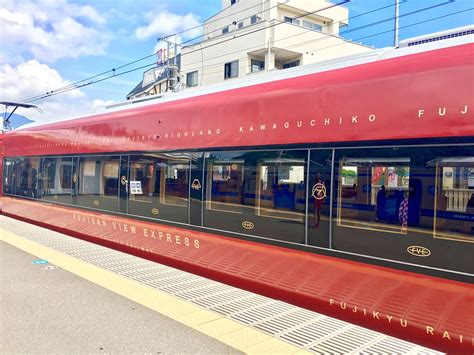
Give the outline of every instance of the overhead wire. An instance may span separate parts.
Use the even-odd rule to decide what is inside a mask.
[[[156,56],[156,53],[150,54],[119,66],[94,75],[59,88],[40,94],[36,95],[25,100],[22,102],[29,102],[37,98],[42,98],[46,95],[50,93],[54,93],[72,88],[77,88],[85,86],[80,84],[91,80],[109,73],[114,73],[118,70],[149,58]],[[212,23],[219,21],[223,18],[234,16],[236,14],[247,11],[258,6],[260,7],[263,3],[259,3],[236,12],[222,17],[218,19],[206,22],[207,24]],[[166,35],[157,39],[159,40],[162,38],[167,38],[179,35],[202,27],[204,23],[197,26],[192,27],[175,33]],[[274,6],[264,11],[268,11],[276,6]],[[270,0],[265,0],[264,3],[268,3]],[[195,38],[196,39],[202,37],[202,35]],[[260,11],[255,14],[256,15],[262,12]],[[216,29],[217,32],[220,29]]]
[[[90,85],[94,84],[139,70],[156,65],[155,62],[138,67],[122,72],[107,76],[98,80],[90,80],[90,81],[74,87],[68,88],[63,91],[57,91],[41,95],[41,97],[34,98],[25,102],[30,102],[56,95]],[[473,10],[474,8],[469,8],[441,16],[400,27],[401,29],[428,22],[465,12]],[[365,28],[391,20],[395,19],[392,16],[391,18],[385,19],[372,24],[368,24],[354,29],[350,29],[351,32],[360,29]],[[390,30],[381,32],[358,38],[353,41],[357,41],[376,36],[381,34],[393,32],[394,28]],[[406,16],[425,11],[434,7],[442,6],[440,4],[436,5],[414,11],[403,15]],[[342,43],[339,44],[333,45],[317,49],[318,51],[344,44]],[[293,45],[290,47],[296,46],[316,41],[312,40]],[[381,8],[366,12],[369,13],[394,5],[389,5]],[[367,13],[363,13],[347,18],[349,19],[361,16]],[[282,40],[303,34],[300,34],[289,36],[279,40]],[[203,68],[209,68],[217,65],[210,65]],[[100,76],[99,74],[90,78],[94,78]],[[449,1],[441,4],[444,5],[452,1]],[[325,37],[316,40],[322,40],[327,38]],[[218,56],[211,58],[214,59],[222,56]],[[207,72],[209,75],[215,72]],[[141,59],[134,61],[135,64]],[[260,49],[261,45],[255,47]],[[308,16],[306,15],[302,15],[299,17]],[[233,54],[231,53],[227,53],[224,55]],[[259,30],[267,29],[265,27]],[[218,66],[222,66],[221,62]],[[245,64],[242,68],[246,68]],[[202,48],[207,49],[207,46]],[[128,65],[123,65],[122,68]],[[345,31],[340,34],[346,33]],[[246,59],[245,57],[240,59]]]
[[[418,25],[424,23],[429,22],[456,15],[465,12],[474,10],[473,8],[466,9],[447,14],[421,21],[415,22],[415,23],[399,27],[399,29],[407,28]],[[389,30],[383,31],[368,35],[354,39],[354,42],[384,34],[394,32],[394,28]],[[343,45],[345,43],[339,43],[328,46],[319,48],[318,47],[317,51],[321,51],[327,49],[332,48]],[[221,68],[220,70],[216,71],[207,71],[206,74],[214,74],[222,72]],[[247,68],[247,65],[239,65],[239,69],[243,69]],[[208,66],[208,68],[217,67],[217,65],[211,65],[213,66]],[[336,58],[333,63],[337,62]],[[219,64],[220,67],[223,64]]]
[[[340,32],[341,35],[378,25],[387,22],[392,21],[395,17],[391,17],[374,22]],[[303,45],[327,40],[333,36],[327,35],[323,37],[296,43],[290,46],[286,46],[285,49],[299,47]],[[429,10],[436,7],[446,5],[452,1],[446,1],[446,2],[420,9],[404,14],[398,17],[405,17]],[[345,44],[347,40],[344,42],[326,47],[318,48],[306,51],[307,54]],[[393,3],[392,5],[384,6],[366,13],[361,14],[350,17],[344,20],[349,20],[372,12],[379,11],[388,7],[394,7]],[[275,43],[306,34],[306,32],[302,32],[289,36],[273,41]],[[241,53],[241,49],[233,52],[228,52],[222,55],[213,57],[208,60],[212,60],[220,57],[224,57],[230,54]],[[255,46],[245,48],[249,50],[261,48],[264,44],[260,44]],[[219,64],[215,64],[204,66],[205,69],[223,65],[220,62]],[[363,36],[362,38],[349,41],[355,44],[362,39],[366,39]],[[238,60],[244,60],[248,57],[242,57],[238,58],[234,58],[233,61]],[[199,62],[195,62],[193,63],[189,63],[189,65],[196,64]],[[206,74],[212,74],[215,72],[206,72]],[[328,27],[327,25],[322,27]]]
[[[114,77],[118,75],[116,75],[116,70],[120,69],[143,60],[151,57],[156,55],[152,54],[141,58],[134,61],[93,76],[79,81],[61,88],[56,89],[48,92],[31,97],[22,102],[31,102],[48,97],[57,95],[59,93],[67,92],[71,89],[75,89],[80,88],[96,82],[89,81],[95,78],[106,74],[111,72],[114,74],[106,78]],[[324,8],[313,11],[311,14],[331,8],[336,7],[340,5],[352,1],[350,0],[341,0],[341,2],[336,4],[332,4]],[[244,35],[248,35],[280,24],[282,23],[276,23],[264,28],[245,33]],[[254,14],[255,15],[268,11],[277,6],[274,6],[264,11],[260,11]],[[305,13],[307,14],[300,15],[294,18],[304,17],[311,13]],[[218,43],[209,45],[203,48],[204,49],[221,43],[223,42]],[[144,66],[144,67],[152,66],[152,64]],[[232,38],[224,41],[232,40]],[[89,82],[82,84],[87,81]]]

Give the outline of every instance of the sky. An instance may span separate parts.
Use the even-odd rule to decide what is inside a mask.
[[[124,101],[127,95],[142,79],[144,69],[134,70],[127,74],[117,75],[126,71],[154,63],[154,56],[127,66],[129,63],[152,54],[164,44],[158,43],[157,38],[185,30],[195,28],[178,36],[178,43],[194,38],[200,34],[199,24],[219,11],[221,6],[221,0],[99,0],[2,0],[0,4],[0,101],[22,102],[79,81],[89,82],[91,77],[101,73],[108,72],[92,81],[110,76],[115,68],[115,77],[60,94],[50,96],[33,102],[41,107],[43,115],[34,110],[21,109],[16,112],[36,121],[48,120],[94,112],[109,104]],[[474,0],[400,0],[400,40],[474,23]],[[349,9],[349,26],[341,30],[342,37],[380,48],[392,46],[394,42],[393,33],[394,0],[334,0],[333,3],[341,3]]]

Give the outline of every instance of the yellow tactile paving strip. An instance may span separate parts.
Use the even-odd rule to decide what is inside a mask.
[[[37,257],[47,260],[51,263],[80,277],[92,282],[168,317],[247,354],[310,354],[310,352],[270,336],[260,331],[185,301],[122,276],[36,243],[4,230],[0,228],[0,240],[5,242]]]

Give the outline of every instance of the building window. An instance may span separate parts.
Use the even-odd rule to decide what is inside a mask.
[[[224,79],[232,78],[234,77],[238,77],[239,73],[239,61],[237,60],[238,61],[228,62],[230,63],[225,63],[224,74]]]
[[[222,29],[222,34],[228,33],[229,31],[229,27],[228,26]]]
[[[292,17],[284,16],[284,22],[286,22],[291,23],[296,25],[300,25],[300,20],[291,18]]]
[[[243,22],[244,21],[238,23],[238,29],[239,29],[243,28],[244,24]]]
[[[257,15],[253,15],[251,18],[251,24],[254,24],[258,22],[259,18],[259,16]]]
[[[186,85],[189,87],[197,86],[198,84],[198,71],[192,71],[194,72],[187,73],[186,76]]]
[[[233,5],[238,1],[236,0],[231,0],[230,3],[232,5]]]
[[[306,28],[313,30],[321,31],[322,30],[322,26],[318,24],[313,23],[309,21],[303,20],[303,26]]]
[[[285,69],[295,67],[300,65],[300,60],[295,60],[297,61],[294,61],[287,63],[283,65],[283,69]]]
[[[251,72],[257,72],[265,69],[265,62],[260,60],[255,59],[251,59]]]

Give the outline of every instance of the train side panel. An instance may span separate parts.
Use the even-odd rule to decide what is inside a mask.
[[[174,101],[160,103],[107,113],[82,119],[26,129],[5,136],[6,156],[20,156],[87,153],[166,150],[286,144],[300,144],[394,139],[474,136],[474,63],[472,56],[474,43],[384,60],[355,66]]]
[[[474,327],[474,286],[468,284],[350,261],[215,235],[100,213],[89,212],[48,204],[4,197],[4,214],[142,257],[185,270],[322,313],[427,346],[450,352],[455,351],[473,352]]]

